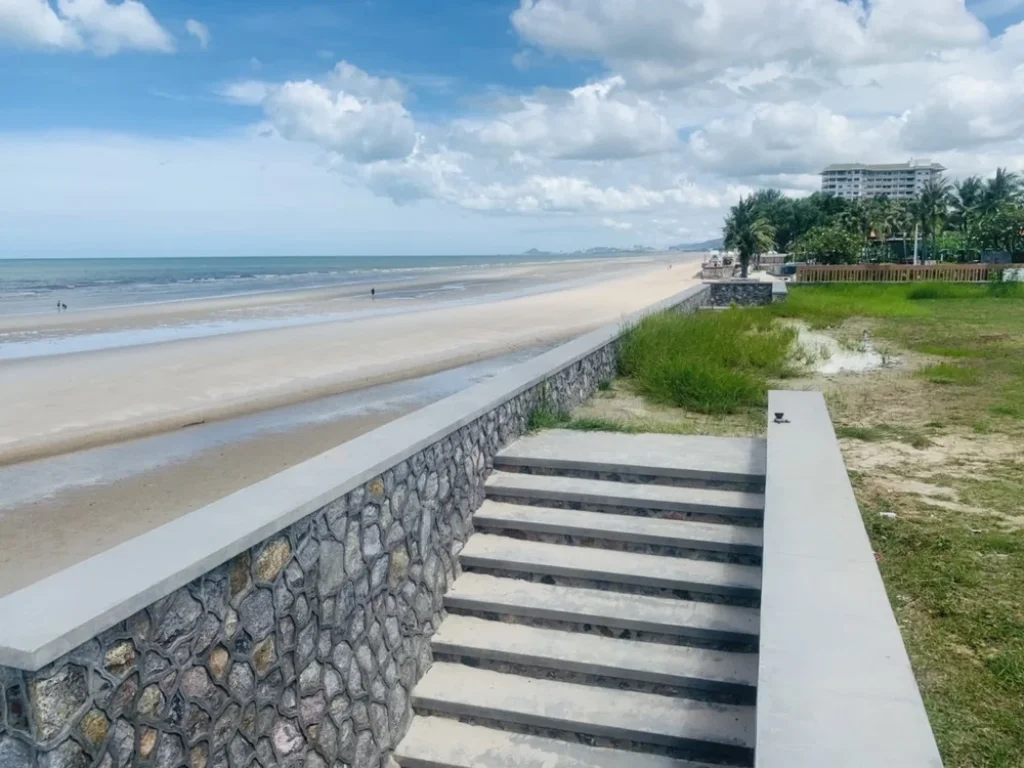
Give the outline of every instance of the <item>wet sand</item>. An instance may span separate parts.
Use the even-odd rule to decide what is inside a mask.
[[[612,321],[694,284],[693,271],[645,263],[610,280],[549,292],[476,303],[432,305],[413,312],[365,316],[328,322],[70,354],[6,361],[0,381],[0,402],[19,404],[0,412],[0,465],[181,428],[429,373],[578,334]]]
[[[606,281],[589,274],[586,282],[542,293],[464,304],[435,304],[398,315],[384,314],[319,324],[0,363],[0,400],[21,404],[0,414],[0,440],[11,455],[50,457],[0,467],[0,596],[304,460],[469,384],[544,347],[606,323],[694,284],[694,269],[636,263],[612,270]],[[134,307],[126,315],[105,311],[93,313],[88,322],[146,327],[154,308]],[[261,303],[248,296],[230,300],[247,313],[309,300],[293,295]],[[411,378],[473,360],[489,359],[519,349],[518,358],[505,358],[426,378]],[[198,314],[225,311],[223,305],[199,307],[182,307],[190,322]],[[191,419],[207,422],[201,426],[177,430]],[[164,304],[154,309],[178,317]],[[398,381],[367,390],[359,387]]]

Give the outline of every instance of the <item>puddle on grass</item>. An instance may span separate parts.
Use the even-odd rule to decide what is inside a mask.
[[[814,373],[825,375],[833,375],[843,373],[862,373],[876,370],[892,365],[895,359],[880,352],[867,336],[855,343],[844,343],[824,333],[813,331],[805,327],[800,327],[798,331],[798,344],[801,350],[801,357],[806,360]]]

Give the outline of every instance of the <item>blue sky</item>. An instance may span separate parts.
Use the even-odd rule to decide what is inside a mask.
[[[1024,0],[870,0],[700,0],[608,0],[265,2],[166,0],[0,0],[0,256],[58,255],[513,252],[532,247],[570,249],[602,244],[672,244],[714,236],[723,213],[740,194],[769,183],[795,195],[814,191],[820,166],[838,160],[938,158],[954,175],[1024,167]]]

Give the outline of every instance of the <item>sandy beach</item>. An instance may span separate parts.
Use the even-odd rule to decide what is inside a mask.
[[[693,271],[641,264],[632,272],[607,281],[557,291],[462,305],[429,306],[388,315],[391,306],[382,299],[374,315],[318,323],[100,350],[83,354],[46,356],[6,362],[0,386],[0,402],[19,404],[0,413],[0,465],[164,431],[423,374],[548,341],[574,336],[680,291],[693,283]]]
[[[262,330],[241,330],[158,343],[127,344],[75,354],[50,354],[0,362],[0,400],[20,406],[0,412],[0,480],[15,478],[6,497],[0,488],[0,595],[10,592],[301,461],[472,382],[477,374],[495,375],[497,363],[454,367],[515,352],[504,364],[618,318],[696,283],[694,263],[679,258],[670,270],[666,260],[623,260],[597,269],[581,263],[477,271],[454,300],[422,278],[374,301],[349,289],[249,296],[103,310],[35,319],[34,338],[55,333],[58,343],[110,333],[144,334],[155,328],[187,328],[210,322],[284,320],[285,325]],[[341,408],[322,418],[303,420],[293,414],[361,398],[365,391],[375,405]],[[0,318],[0,332],[15,333],[31,319]],[[121,475],[114,468],[149,454],[153,460]],[[67,467],[76,468],[66,488],[47,489]],[[270,417],[281,423],[248,432],[246,425]],[[439,383],[428,374],[455,368],[454,379]],[[172,440],[186,446],[185,453],[161,453]]]

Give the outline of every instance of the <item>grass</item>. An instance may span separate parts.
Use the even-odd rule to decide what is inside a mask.
[[[1024,285],[1017,283],[984,285],[961,283],[906,283],[902,284],[838,284],[819,286],[794,286],[786,301],[771,306],[771,311],[778,316],[802,319],[815,328],[830,327],[852,317],[895,319],[927,318],[939,310],[931,302],[955,300],[969,302],[1024,298]]]
[[[878,563],[913,663],[929,716],[947,768],[1007,768],[1024,765],[1024,626],[1024,610],[1020,597],[1024,592],[1024,534],[999,529],[998,519],[937,515],[913,500],[899,499],[899,518],[886,520],[879,513],[892,510],[893,499],[880,500],[858,488],[862,509],[872,543],[881,556]]]
[[[850,395],[850,408],[832,407],[839,437],[878,445],[876,456],[908,455],[886,447],[897,442],[937,453],[939,474],[925,474],[919,481],[951,488],[959,505],[985,513],[959,512],[929,502],[929,498],[894,490],[919,461],[911,458],[909,468],[871,464],[859,475],[851,472],[872,546],[880,555],[879,565],[947,768],[1024,768],[1024,545],[1024,510],[1024,463],[987,458],[977,447],[995,441],[1015,455],[1024,455],[1024,299],[1022,286],[948,285],[900,285],[794,286],[787,303],[770,308],[778,316],[799,318],[815,326],[836,326],[851,318],[894,347],[946,361],[925,361],[914,375],[893,382],[900,390],[865,396]],[[881,472],[895,478],[893,487],[872,487]],[[960,460],[949,446],[963,440]],[[880,512],[897,511],[897,519],[882,518]]]
[[[959,385],[963,386],[977,384],[979,376],[977,370],[957,365],[945,363],[940,363],[922,368],[917,372],[919,376],[934,384],[947,385]]]
[[[932,446],[932,440],[921,432],[898,425],[888,424],[868,427],[848,425],[837,425],[835,429],[837,437],[858,440],[865,442],[884,442],[893,440],[907,443],[912,447],[920,450]]]
[[[649,319],[626,334],[621,379],[575,414],[541,414],[536,423],[581,429],[693,432],[695,423],[711,434],[720,422],[732,429],[764,420],[764,393],[770,381],[791,375],[792,332],[781,329],[771,319],[792,318],[817,328],[847,325],[838,336],[864,333],[894,349],[915,372],[889,371],[824,384],[838,432],[844,445],[864,520],[947,768],[1024,768],[1024,475],[1024,462],[987,457],[986,448],[1000,448],[1013,457],[1024,456],[1024,290],[1022,286],[896,284],[882,285],[793,286],[787,302],[761,309],[706,313],[687,318],[667,315]],[[951,496],[929,497],[914,486],[949,488]],[[636,391],[654,404],[638,408]],[[896,519],[882,518],[881,512],[897,512]],[[656,414],[657,425],[643,419]]]
[[[528,418],[527,429],[531,433],[547,429],[567,429],[591,432],[610,432],[631,434],[658,433],[691,434],[691,430],[651,419],[639,419],[626,420],[589,416],[576,417],[568,413],[554,410],[547,406],[541,406],[533,411]]]
[[[685,315],[665,313],[646,318],[625,333],[620,352],[620,372],[632,382],[636,390],[655,402],[689,409],[699,413],[720,414],[735,413],[743,408],[765,405],[769,378],[782,378],[792,373],[790,359],[797,331],[776,324],[770,315],[754,310],[732,309],[725,311]]]

